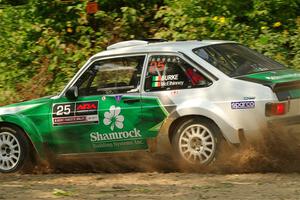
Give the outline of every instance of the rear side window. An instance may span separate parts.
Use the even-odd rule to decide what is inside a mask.
[[[204,87],[209,86],[211,82],[196,69],[192,66],[179,57],[171,55],[154,55],[149,58],[149,60],[147,65],[147,69],[145,81],[145,91],[158,91],[167,90],[182,89],[191,88]]]
[[[231,77],[241,76],[243,75],[266,71],[270,71],[284,69],[284,66],[268,58],[263,55],[252,50],[244,46],[237,44],[215,44],[217,45],[212,45],[195,49],[194,53],[227,75]]]

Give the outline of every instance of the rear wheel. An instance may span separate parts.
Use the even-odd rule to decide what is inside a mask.
[[[0,172],[5,173],[14,172],[24,168],[26,163],[28,163],[29,159],[29,150],[30,146],[26,137],[23,131],[16,127],[8,126],[3,126],[1,127],[0,128]]]
[[[172,141],[172,145],[175,151],[176,156],[191,164],[206,165],[211,163],[216,157],[219,144],[221,138],[221,134],[219,128],[212,122],[206,119],[194,118],[183,121],[176,127],[178,127],[175,131],[175,135],[173,135]]]

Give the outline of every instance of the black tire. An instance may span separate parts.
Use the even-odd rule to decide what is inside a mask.
[[[3,173],[10,173],[22,170],[27,171],[32,165],[29,153],[30,153],[31,146],[28,141],[27,137],[26,137],[24,132],[19,128],[14,126],[5,125],[0,127],[0,172]]]
[[[175,153],[175,157],[187,164],[204,166],[212,163],[216,159],[218,152],[220,144],[223,139],[220,129],[211,121],[207,119],[203,118],[190,118],[180,122],[175,129],[171,142]]]

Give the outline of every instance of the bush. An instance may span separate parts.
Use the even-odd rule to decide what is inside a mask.
[[[213,0],[209,1],[199,0],[163,0],[148,1],[144,0],[136,1],[99,1],[100,9],[95,15],[88,15],[85,10],[87,1],[77,0],[71,1],[53,0],[22,0],[16,1],[0,0],[0,104],[6,104],[59,92],[90,56],[102,50],[108,45],[123,40],[149,38],[157,37],[172,40],[184,40],[221,39],[238,41],[259,51],[292,68],[300,68],[300,9],[298,0],[251,0],[247,1],[233,0]]]

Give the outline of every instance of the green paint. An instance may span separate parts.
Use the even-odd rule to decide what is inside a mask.
[[[160,123],[149,129],[149,131],[159,131],[159,130],[161,127],[163,123],[164,122],[160,122]]]
[[[142,102],[143,120],[143,126],[146,131],[147,131],[148,137],[156,137],[161,125],[162,125],[163,120],[170,114],[168,112],[160,101],[159,98],[155,97],[142,97],[141,102]]]
[[[64,97],[56,99],[52,99],[48,97],[20,103],[0,108],[0,120],[18,125],[27,133],[41,156],[45,155],[45,146],[54,153],[58,154],[77,153],[127,151],[147,149],[147,139],[157,136],[159,128],[168,114],[157,97],[142,97],[138,94],[136,95],[123,95],[121,99],[116,100],[115,95],[79,97],[76,101],[71,101]],[[58,116],[63,113],[70,114],[69,109],[77,110],[74,105],[79,105],[80,102],[92,102],[97,102],[98,107],[96,114],[88,114],[82,115],[78,112],[75,116]],[[53,117],[57,119],[72,120],[82,118],[84,120],[74,124],[60,124],[61,122],[54,123]],[[81,105],[81,109],[89,108],[89,106],[93,107],[96,105]],[[65,110],[54,109],[54,105],[60,106]],[[130,100],[140,99],[141,101],[126,103]],[[83,123],[88,117],[90,121]],[[150,116],[153,120],[148,120]]]
[[[264,72],[252,74],[244,76],[245,77],[251,79],[262,81],[262,83],[267,84],[274,85],[272,84],[291,82],[300,80],[300,72],[295,70],[290,69],[286,69],[284,70],[280,70]],[[276,93],[277,95],[281,96],[285,97],[284,98],[280,100],[285,100],[289,98],[292,99],[300,98],[300,85],[299,88],[286,90],[280,91]]]
[[[292,81],[300,80],[300,72],[292,69],[287,69],[283,70],[279,70],[263,72],[252,74],[244,76],[245,77],[253,79],[256,79],[272,83],[280,83]]]

